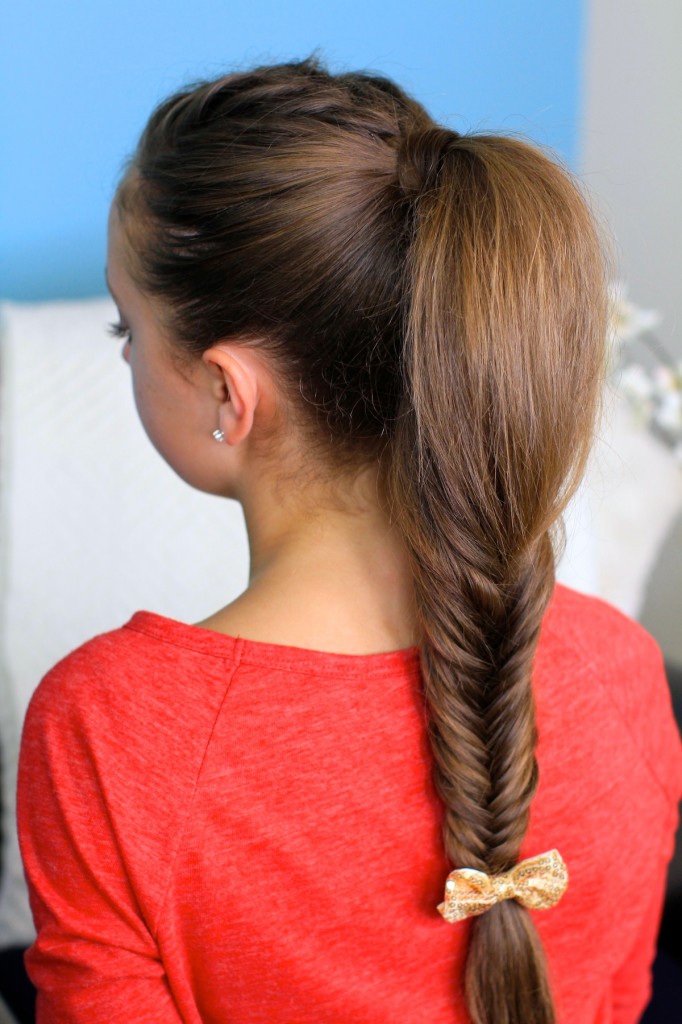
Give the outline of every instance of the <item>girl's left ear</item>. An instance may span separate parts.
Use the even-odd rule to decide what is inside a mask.
[[[211,393],[216,402],[216,425],[223,433],[226,444],[236,445],[249,436],[253,427],[255,411],[260,399],[259,378],[259,364],[251,351],[233,344],[218,343],[203,353],[202,360],[211,375]]]

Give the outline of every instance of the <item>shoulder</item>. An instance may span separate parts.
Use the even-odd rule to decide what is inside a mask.
[[[90,639],[66,655],[49,670],[40,682],[34,694],[32,703],[63,703],[88,704],[96,695],[104,700],[108,697],[115,698],[134,686],[135,678],[149,668],[155,657],[154,646],[127,627],[123,626]]]
[[[229,677],[223,664],[168,643],[129,625],[89,640],[54,666],[36,688],[25,719],[20,751],[17,808],[18,829],[27,877],[40,907],[63,907],[63,880],[69,878],[74,899],[88,899],[88,915],[106,893],[106,907],[125,907],[133,887],[136,903],[147,921],[156,922],[196,789],[204,756]]]
[[[230,674],[232,650],[227,645],[216,654],[200,644],[183,646],[183,636],[192,629],[148,612],[138,612],[123,626],[92,638],[60,660],[41,680],[32,698],[31,709],[56,709],[86,718],[92,714],[100,720],[103,716],[128,717],[137,721],[165,716],[164,709],[185,728],[190,729],[198,716],[180,716],[185,705],[198,712],[202,706],[213,707],[221,700]]]
[[[80,729],[89,722],[131,707],[141,698],[135,693],[136,678],[145,670],[147,658],[145,652],[136,641],[135,636],[125,626],[107,633],[96,636],[68,654],[49,670],[38,685],[30,701],[23,732],[35,727],[48,728],[52,723],[60,728],[79,725]]]
[[[567,699],[567,695],[584,687],[599,689],[605,712],[619,717],[623,731],[649,764],[652,773],[670,800],[677,801],[682,794],[682,747],[672,708],[672,703],[661,650],[656,640],[644,627],[602,599],[580,593],[558,583],[542,624],[536,667],[546,677],[553,677],[558,683],[555,691],[559,700]]]
[[[153,649],[124,627],[91,639],[64,657],[43,677],[31,698],[24,723],[22,743],[24,748],[36,745],[48,748],[51,760],[79,757],[95,761],[119,736],[127,735],[131,750],[136,745],[152,747],[154,738],[153,720],[159,717],[153,682],[154,670]]]
[[[545,643],[558,650],[572,651],[591,664],[603,663],[610,665],[639,661],[661,663],[662,657],[659,646],[651,634],[637,622],[604,600],[594,596],[581,593],[561,584],[557,584],[545,616],[542,629],[542,637]]]
[[[217,658],[167,642],[159,627],[156,631],[134,628],[140,612],[124,626],[91,639],[59,661],[40,682],[30,702],[24,725],[22,743],[24,762],[31,764],[31,752],[47,757],[51,763],[79,761],[84,768],[112,776],[112,786],[137,785],[137,772],[150,772],[159,759],[178,758],[174,780],[192,787],[215,721],[231,679],[229,659]]]
[[[147,631],[128,625],[96,637],[76,649],[51,669],[36,688],[25,718],[19,763],[18,816],[20,840],[34,885],[38,885],[50,856],[50,843],[61,842],[65,871],[72,871],[84,858],[93,877],[104,871],[109,879],[122,874],[135,881],[140,899],[147,899],[152,918],[161,906],[167,878],[192,808],[202,765],[234,670],[229,657],[216,657],[164,641],[162,625]]]

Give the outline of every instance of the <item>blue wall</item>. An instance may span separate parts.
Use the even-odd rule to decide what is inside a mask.
[[[95,0],[39,0],[6,4],[3,20],[3,56],[0,68],[0,119],[4,157],[0,164],[0,297],[22,300],[83,297],[103,293],[106,210],[122,164],[155,102],[189,80],[217,74],[236,65],[303,57],[318,48],[334,68],[369,68],[389,74],[426,104],[433,115],[457,128],[517,130],[555,148],[572,163],[576,152],[582,24],[582,0],[549,3],[538,0],[414,0],[345,0],[341,4],[314,0],[264,0],[247,4],[214,0],[124,0],[106,4]]]

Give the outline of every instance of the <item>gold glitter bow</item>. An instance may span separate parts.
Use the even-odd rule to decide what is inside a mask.
[[[453,923],[483,913],[501,900],[516,899],[527,909],[542,909],[551,907],[559,901],[568,886],[568,874],[566,866],[559,852],[555,849],[546,853],[524,860],[505,873],[491,876],[479,870],[463,868],[454,870],[448,875],[445,886],[445,902],[438,905],[438,910],[446,921]]]

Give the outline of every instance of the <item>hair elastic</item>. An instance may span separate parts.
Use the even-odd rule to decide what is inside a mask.
[[[524,860],[508,871],[498,875],[489,875],[479,870],[464,868],[454,870],[449,874],[445,884],[445,900],[437,908],[445,920],[452,923],[481,914],[502,900],[515,899],[528,909],[545,909],[553,906],[561,899],[568,885],[568,873],[566,865],[558,851],[554,849],[546,853]]]

